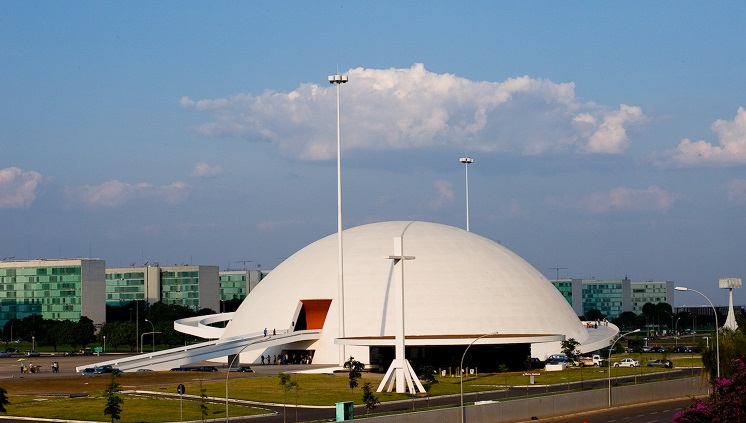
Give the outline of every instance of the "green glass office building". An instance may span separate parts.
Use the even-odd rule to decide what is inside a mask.
[[[57,260],[41,260],[0,262],[0,326],[11,320],[20,319],[33,315],[39,315],[45,319],[78,321],[82,315],[89,318],[96,324],[105,323],[105,261],[96,259],[59,259]]]

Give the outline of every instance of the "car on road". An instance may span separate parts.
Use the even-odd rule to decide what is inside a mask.
[[[6,351],[0,351],[0,358],[8,358],[12,355]]]
[[[614,363],[614,367],[639,367],[640,364],[639,361],[635,360],[631,358],[626,358],[618,362]]]
[[[664,359],[658,359],[660,360],[649,361],[647,364],[648,368],[649,367],[673,368],[673,364],[670,360]]]
[[[66,356],[76,356],[78,355],[75,351],[69,350],[71,351],[65,351],[63,355]]]
[[[94,369],[94,373],[97,374],[117,373],[121,373],[122,372],[118,369],[110,365],[106,365],[102,366],[96,367]]]
[[[10,347],[6,349],[6,353],[7,352],[11,354],[15,353],[19,353],[20,351],[18,349],[11,347]]]
[[[34,350],[27,350],[26,349],[25,354],[27,357],[39,357],[40,355],[40,353]]]
[[[235,367],[230,369],[231,372],[254,372],[254,370],[249,366],[238,366],[240,367]]]
[[[91,375],[95,374],[95,369],[93,368],[86,368],[80,373],[83,375]]]
[[[218,372],[218,368],[215,366],[210,366],[204,365],[206,366],[200,366],[189,369],[193,371],[210,372]]]
[[[693,352],[693,348],[689,346],[683,346],[679,345],[681,346],[675,346],[672,350],[672,352],[677,353],[691,353]]]

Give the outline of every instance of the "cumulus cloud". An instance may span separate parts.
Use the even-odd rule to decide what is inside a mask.
[[[191,171],[191,176],[196,177],[209,177],[218,175],[223,173],[223,169],[220,165],[211,166],[204,162],[197,162],[195,166],[192,172]]]
[[[665,212],[670,209],[677,198],[675,194],[663,190],[658,187],[653,185],[645,189],[636,189],[624,187],[613,188],[607,192],[600,192],[591,194],[583,203],[587,209],[594,213],[604,213],[614,211],[650,211]]]
[[[111,180],[98,185],[86,185],[73,190],[71,196],[88,206],[100,208],[110,208],[117,207],[130,202],[141,199],[158,200],[171,204],[176,204],[184,200],[187,194],[188,185],[182,182],[175,182],[167,185],[159,186],[154,186],[148,183],[131,184],[115,180]]]
[[[712,131],[716,133],[718,140],[717,146],[705,140],[693,141],[689,139],[683,139],[675,149],[668,152],[662,161],[663,165],[668,165],[684,167],[693,166],[734,165],[746,164],[746,109],[739,107],[735,117],[732,121],[722,120],[716,120],[711,126]]]
[[[640,107],[634,107],[622,104],[619,110],[612,111],[602,114],[599,119],[595,116],[589,113],[582,113],[575,117],[574,123],[582,138],[586,141],[583,146],[584,150],[591,153],[599,153],[616,154],[624,152],[628,147],[627,127],[631,124],[640,122],[646,119]]]
[[[434,183],[436,194],[430,205],[434,209],[439,209],[448,204],[453,202],[454,197],[454,193],[452,183],[448,181],[443,180],[439,180]]]
[[[24,171],[17,167],[9,167],[0,170],[0,208],[26,208],[30,207],[36,197],[36,188],[43,178],[40,173],[33,171]]]
[[[734,179],[727,183],[726,187],[726,191],[728,199],[733,202],[739,203],[746,204],[746,179]]]
[[[646,119],[640,107],[622,105],[616,110],[577,101],[574,83],[561,83],[525,76],[507,79],[501,82],[474,81],[453,75],[428,72],[421,63],[406,69],[352,69],[347,72],[349,83],[339,86],[341,93],[343,148],[375,150],[394,149],[419,149],[437,146],[454,146],[472,151],[497,151],[531,155],[557,151],[572,151],[588,153],[617,154],[624,152],[628,145],[627,128]],[[302,160],[325,160],[333,158],[336,152],[336,85],[302,84],[291,92],[267,91],[259,95],[239,94],[225,98],[194,100],[185,96],[179,101],[182,107],[209,114],[211,120],[196,127],[197,132],[206,136],[230,136],[271,143],[285,155]]]

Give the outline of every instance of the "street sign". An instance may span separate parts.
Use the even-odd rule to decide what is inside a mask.
[[[179,384],[177,388],[177,392],[179,395],[183,395],[185,392],[185,386],[183,384]]]

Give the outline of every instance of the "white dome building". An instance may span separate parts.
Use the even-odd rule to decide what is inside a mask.
[[[529,355],[541,358],[559,351],[561,340],[573,338],[579,342],[581,352],[592,351],[609,345],[609,341],[618,331],[612,326],[602,331],[587,329],[555,287],[537,270],[516,254],[499,244],[474,233],[446,225],[414,221],[395,221],[363,225],[343,231],[344,259],[344,337],[340,339],[338,288],[338,246],[336,233],[311,244],[289,257],[269,274],[242,303],[223,332],[220,339],[227,339],[267,330],[278,334],[311,329],[321,329],[318,339],[302,341],[241,352],[241,362],[260,362],[260,355],[312,356],[314,363],[338,365],[351,355],[365,363],[387,367],[394,354],[394,340],[398,326],[395,285],[401,273],[390,256],[394,254],[394,239],[401,236],[404,255],[415,257],[404,262],[404,300],[405,332],[408,357],[438,361],[451,360],[457,351],[460,358],[465,346],[484,334],[497,334],[480,339],[473,349],[482,348],[481,357],[489,357],[497,362],[523,362]],[[429,363],[438,366],[450,363]]]

